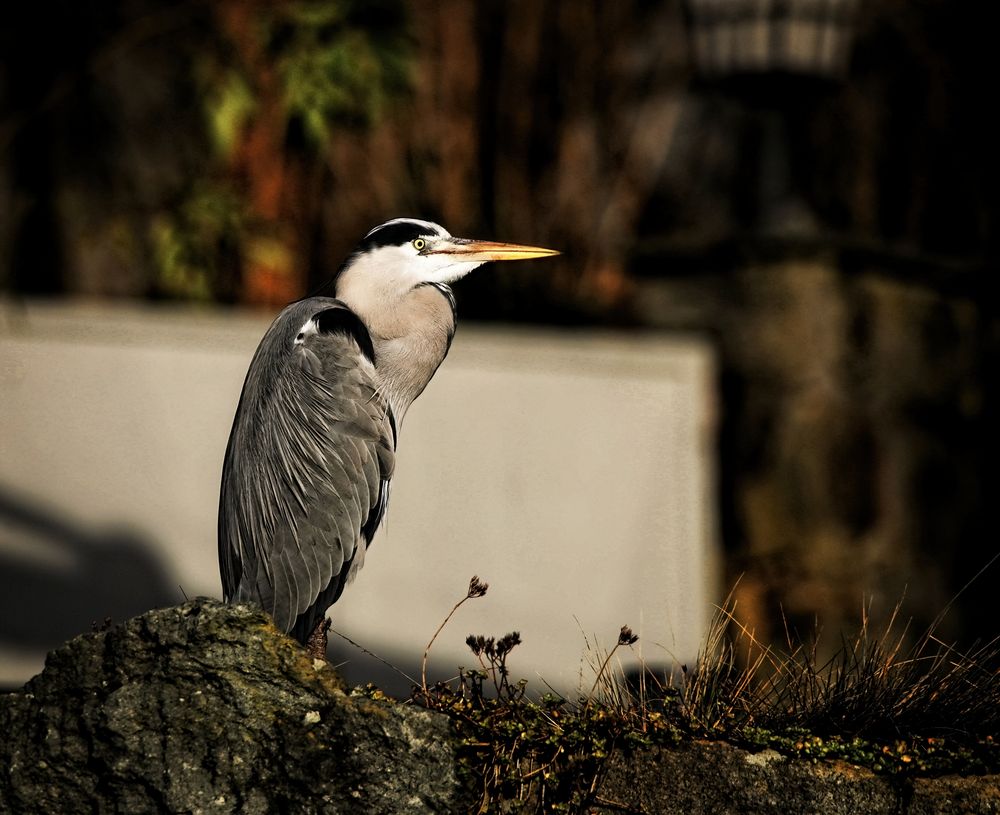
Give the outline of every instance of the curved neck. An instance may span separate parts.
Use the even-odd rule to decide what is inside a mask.
[[[391,405],[396,422],[400,425],[408,408],[424,389],[447,354],[456,324],[450,290],[436,285],[420,285],[411,289],[394,303],[381,305],[377,308],[366,308],[367,303],[345,302],[364,322],[372,338],[380,389]]]

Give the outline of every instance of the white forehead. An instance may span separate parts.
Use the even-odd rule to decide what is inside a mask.
[[[442,226],[436,223],[419,219],[404,217],[389,220],[378,225],[369,231],[365,236],[363,240],[367,239],[375,232],[390,226],[398,224],[405,224],[414,225],[426,229],[428,234],[436,234],[441,237],[451,237],[451,233]]]

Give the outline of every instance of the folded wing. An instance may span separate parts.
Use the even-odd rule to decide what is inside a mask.
[[[343,304],[331,298],[311,298],[288,307],[269,329],[250,367],[232,431],[224,465],[219,524],[219,552],[225,599],[258,604],[272,615],[278,627],[304,641],[364,561],[364,552],[384,514],[394,465],[395,432],[390,409],[378,391],[372,342],[362,322]]]

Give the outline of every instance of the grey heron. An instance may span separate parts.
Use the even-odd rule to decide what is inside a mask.
[[[395,460],[396,439],[406,410],[424,389],[449,351],[456,326],[456,304],[450,285],[486,262],[542,257],[559,253],[538,247],[456,238],[436,223],[400,217],[372,228],[341,267],[328,288],[332,296],[314,296],[292,303],[281,312],[264,335],[249,366],[225,454],[218,520],[219,561],[225,601],[256,603],[271,615],[278,628],[304,643],[315,657],[326,656],[327,611],[363,565],[366,551],[386,511]]]

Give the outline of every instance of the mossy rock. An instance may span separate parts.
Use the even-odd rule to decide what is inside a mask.
[[[487,769],[469,760],[490,751],[470,752],[460,729],[449,716],[371,694],[346,692],[329,665],[313,662],[299,645],[276,630],[264,614],[249,608],[199,600],[177,607],[153,611],[105,631],[80,636],[49,655],[45,670],[19,691],[0,696],[0,812],[197,813],[446,813],[476,812],[484,802],[491,812],[550,811],[549,801],[484,799],[480,780]],[[770,750],[751,752],[724,743],[685,739],[678,744],[616,745],[588,765],[599,770],[578,787],[590,791],[562,811],[660,813],[1000,813],[1000,780],[997,776],[925,778],[879,775],[843,762],[797,760]]]

